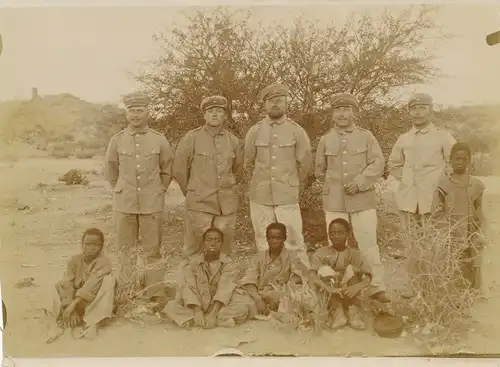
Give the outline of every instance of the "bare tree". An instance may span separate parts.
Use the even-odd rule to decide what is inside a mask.
[[[151,62],[147,69],[135,76],[155,100],[155,114],[160,128],[176,141],[188,130],[200,125],[201,115],[198,106],[203,97],[212,94],[221,94],[227,98],[231,107],[230,128],[241,137],[258,118],[261,111],[257,93],[266,85],[273,82],[283,82],[291,88],[290,116],[305,127],[314,140],[328,128],[329,101],[335,93],[346,91],[353,93],[359,98],[363,112],[361,123],[381,133],[391,130],[373,126],[373,120],[379,124],[392,112],[394,103],[393,92],[404,86],[424,83],[439,75],[431,63],[433,56],[426,47],[428,38],[443,38],[432,19],[437,8],[426,6],[413,6],[396,13],[386,11],[376,17],[369,14],[352,14],[340,28],[334,23],[321,27],[313,21],[302,18],[296,19],[292,27],[251,25],[252,13],[225,7],[212,8],[187,15],[188,25],[184,27],[175,26],[171,32],[154,35],[155,40],[163,47],[164,53],[159,59]]]

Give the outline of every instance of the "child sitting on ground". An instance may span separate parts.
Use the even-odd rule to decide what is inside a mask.
[[[318,249],[313,255],[311,260],[310,279],[313,287],[322,294],[328,297],[327,304],[330,327],[335,330],[348,324],[354,329],[366,329],[360,310],[360,292],[371,284],[371,271],[361,257],[359,250],[347,246],[347,242],[351,229],[349,223],[340,217],[330,222],[328,233],[332,245]],[[329,285],[327,280],[332,280]]]
[[[57,283],[52,292],[52,300],[50,306],[44,309],[49,319],[49,334],[46,342],[51,343],[60,337],[66,328],[74,329],[80,326],[85,326],[79,337],[93,338],[97,335],[98,327],[104,320],[111,318],[113,310],[115,287],[115,279],[112,274],[112,268],[110,262],[103,252],[104,238],[102,231],[96,228],[90,228],[85,231],[81,240],[82,252],[70,258],[62,280]]]
[[[481,256],[486,242],[483,234],[484,218],[482,200],[485,187],[481,180],[470,175],[468,168],[471,162],[472,154],[470,147],[466,143],[458,142],[451,148],[450,161],[453,171],[450,176],[444,178],[440,181],[435,198],[433,217],[436,219],[438,227],[450,231],[453,243],[463,249],[463,263],[462,272],[472,289],[480,291],[482,286],[481,281]]]

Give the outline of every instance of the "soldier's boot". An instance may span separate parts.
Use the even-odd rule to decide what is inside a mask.
[[[348,321],[350,327],[356,330],[362,330],[366,329],[366,325],[365,324],[362,316],[357,306],[350,306],[347,311],[347,315]]]
[[[343,308],[339,307],[332,313],[331,318],[332,316],[330,327],[332,330],[336,330],[343,327],[347,325],[348,321]]]

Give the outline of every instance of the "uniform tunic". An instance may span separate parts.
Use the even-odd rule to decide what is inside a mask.
[[[172,180],[173,151],[167,139],[160,133],[146,127],[142,130],[137,132],[128,127],[112,137],[107,150],[105,169],[105,176],[113,188],[113,208],[115,216],[117,229],[116,245],[119,256],[119,270],[120,290],[124,287],[129,289],[123,292],[130,292],[133,281],[132,277],[137,271],[137,255],[141,256],[146,267],[145,276],[146,296],[155,296],[163,294],[163,285],[164,271],[162,267],[160,250],[162,237],[163,213],[165,202],[165,194]],[[140,235],[141,241],[141,247],[139,252],[135,247]]]
[[[439,180],[443,177],[452,147],[456,141],[451,134],[430,124],[426,128],[419,130],[414,127],[408,132],[401,135],[396,142],[388,160],[388,166],[390,174],[400,181],[395,197],[398,209],[406,212],[423,214],[430,213],[433,199]]]
[[[187,133],[178,145],[173,167],[174,176],[186,198],[186,204],[184,250],[184,255],[188,257],[199,252],[203,233],[213,225],[222,230],[224,234],[224,244],[221,252],[231,253],[238,205],[237,185],[243,170],[243,155],[238,138],[224,128],[214,135],[205,125]]]

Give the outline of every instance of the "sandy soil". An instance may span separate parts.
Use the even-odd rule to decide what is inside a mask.
[[[3,297],[9,309],[8,324],[4,334],[5,352],[12,357],[63,357],[202,356],[210,355],[221,348],[237,347],[245,353],[254,354],[274,353],[316,356],[348,355],[415,355],[421,353],[409,336],[393,340],[380,338],[371,331],[357,332],[350,330],[323,333],[319,336],[282,331],[269,323],[256,321],[233,329],[217,329],[209,331],[182,331],[168,324],[141,325],[121,320],[104,329],[95,341],[73,340],[69,332],[54,344],[46,345],[44,341],[46,330],[40,309],[49,289],[61,276],[67,258],[79,250],[79,238],[84,229],[93,226],[101,228],[108,237],[108,243],[112,243],[111,191],[101,176],[102,168],[99,160],[88,160],[40,158],[25,158],[16,162],[0,163],[1,252],[0,261],[0,273]],[[478,304],[474,317],[475,321],[466,341],[455,348],[480,353],[494,353],[500,350],[500,319],[497,315],[500,303],[496,285],[500,277],[500,248],[491,245],[486,254],[486,283],[490,286],[491,299]],[[500,201],[500,179],[489,177],[484,179],[488,190],[486,195],[488,215],[492,220],[493,237],[497,239],[500,229],[496,206]],[[56,180],[70,168],[81,168],[89,173],[90,184],[86,186],[67,186]],[[168,228],[164,243],[167,255],[175,259],[176,249],[169,250],[169,243],[178,242],[182,228]],[[172,209],[182,204],[183,198],[177,186],[173,184],[167,196],[167,208]],[[397,265],[393,259],[386,262],[388,282],[395,283]],[[33,286],[18,289],[14,284],[24,277],[32,277],[36,280]],[[175,265],[173,260],[169,270]]]

